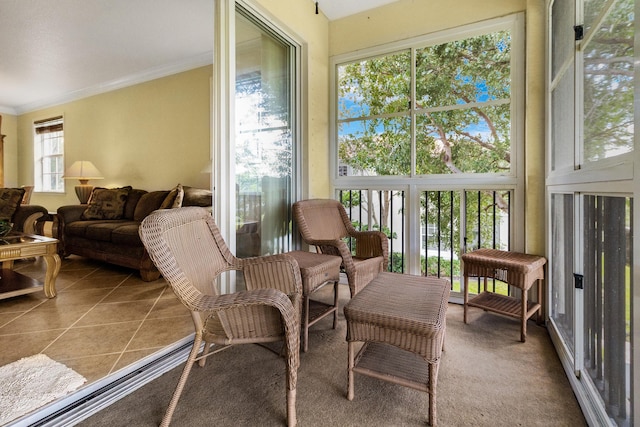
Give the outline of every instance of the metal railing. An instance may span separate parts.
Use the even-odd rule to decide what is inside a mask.
[[[426,190],[418,193],[419,201],[415,210],[409,209],[405,190],[355,189],[342,189],[337,194],[357,230],[382,230],[389,238],[389,271],[436,276],[451,280],[453,291],[461,292],[461,274],[460,255],[466,251],[484,247],[508,250],[510,246],[512,191],[508,190]],[[508,294],[508,286],[494,280],[491,286],[493,291]],[[413,257],[420,266],[408,272],[408,260]],[[410,241],[410,233],[416,233],[419,226],[419,240],[415,237]],[[480,285],[479,280],[470,291],[478,293]]]

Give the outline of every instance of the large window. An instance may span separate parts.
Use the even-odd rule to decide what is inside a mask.
[[[444,42],[439,39],[416,40],[411,47],[337,65],[337,148],[340,176],[345,176],[343,171],[360,176],[385,176],[478,173],[513,174],[511,167],[512,117],[511,93],[513,84],[512,63],[512,30],[503,25],[480,31],[475,35],[452,35]]]
[[[64,141],[63,116],[56,117],[34,122],[34,175],[35,191],[40,192],[64,192],[64,183],[63,179],[64,167]]]
[[[523,223],[513,219],[522,217],[523,205],[522,149],[523,145],[523,15],[516,14],[332,58],[333,68],[333,182],[336,194],[351,211],[363,213],[352,218],[358,227],[383,230],[390,238],[392,270],[416,274],[433,273],[451,278],[453,291],[460,290],[455,278],[459,273],[459,256],[466,249],[481,247],[522,249]],[[345,195],[359,194],[345,202]]]

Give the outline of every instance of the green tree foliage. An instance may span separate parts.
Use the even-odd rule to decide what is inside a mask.
[[[411,63],[412,51],[406,50],[339,66],[339,130],[338,153],[341,164],[349,165],[356,175],[398,176],[411,174],[412,130],[415,129],[416,153],[414,174],[421,175],[467,173],[502,173],[510,170],[510,129],[511,39],[507,30],[415,50],[415,63]],[[460,192],[443,195],[437,192],[427,192],[421,202],[425,215],[421,221],[428,224],[438,224],[440,234],[448,237],[443,242],[429,241],[428,247],[449,248],[459,242],[460,222]],[[507,211],[509,206],[502,193],[481,193],[481,202],[468,203],[466,213],[478,225],[470,228],[469,241],[487,241],[494,232],[493,217]],[[381,225],[383,230],[388,222],[390,193],[382,198]],[[364,202],[358,198],[349,197],[344,206],[353,206]],[[412,84],[415,84],[415,103],[411,98]],[[415,83],[411,80],[412,67],[415,71]],[[479,211],[481,220],[475,221]]]
[[[585,2],[585,21],[587,31],[595,31],[594,36],[586,46],[584,53],[584,134],[585,158],[593,161],[615,154],[630,151],[633,147],[633,113],[634,35],[634,0],[620,0],[597,29],[590,25],[601,12],[604,2]]]
[[[409,175],[411,171],[411,117],[414,112],[416,143],[416,173],[420,175],[431,174],[504,172],[510,168],[510,36],[507,31],[494,33],[419,49],[415,53],[415,64],[411,64],[411,51],[405,51],[352,63],[339,67],[339,159],[361,175]],[[416,74],[415,84],[416,102],[411,99],[411,74],[413,67]]]

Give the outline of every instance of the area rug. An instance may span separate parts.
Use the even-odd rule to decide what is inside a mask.
[[[37,354],[0,367],[0,425],[3,425],[79,388],[86,381],[84,377],[62,364],[51,359],[43,354]]]

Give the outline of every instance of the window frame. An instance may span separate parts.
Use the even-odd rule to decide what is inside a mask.
[[[524,56],[525,52],[524,39],[524,13],[514,14],[420,36],[336,56],[330,58],[330,154],[331,158],[330,169],[333,187],[363,187],[363,181],[369,184],[375,179],[376,184],[407,182],[417,183],[422,182],[450,184],[453,179],[461,184],[468,183],[477,186],[478,181],[490,185],[500,184],[521,187],[523,183],[521,176],[524,169],[523,156],[519,154],[524,152]],[[348,63],[360,61],[398,52],[407,49],[417,49],[490,33],[501,30],[510,30],[512,39],[511,66],[511,167],[509,173],[499,174],[470,173],[419,175],[415,174],[415,129],[411,132],[412,146],[411,174],[399,176],[339,176],[338,143],[338,90],[337,79],[339,66]],[[413,102],[409,113],[413,121],[421,110],[415,108]],[[412,81],[412,92],[416,86]]]
[[[64,116],[61,115],[33,121],[34,178],[34,192],[45,193],[65,193],[65,183],[63,178],[64,172]],[[61,138],[61,142],[58,143],[58,150],[49,154],[45,154],[46,135],[49,135],[55,132],[61,132],[62,136],[57,136],[54,138]],[[61,165],[61,170],[53,172],[45,172],[44,164],[47,159],[52,160],[57,159],[56,163]],[[56,181],[58,185],[54,188],[45,188],[45,176],[57,176]],[[38,129],[58,126],[62,127],[58,130],[51,130],[38,133]]]

